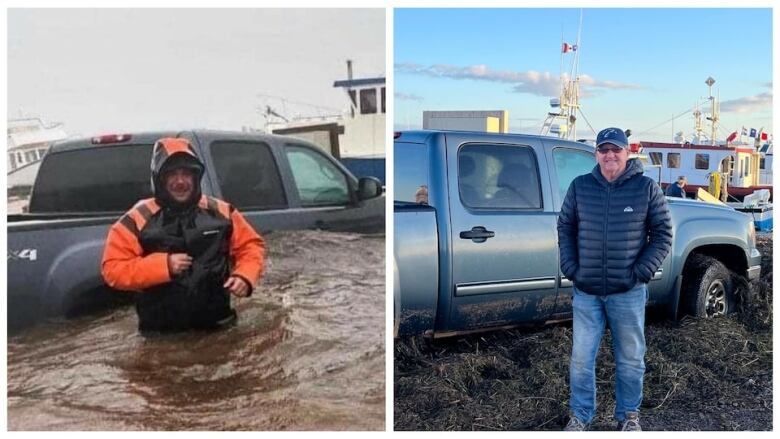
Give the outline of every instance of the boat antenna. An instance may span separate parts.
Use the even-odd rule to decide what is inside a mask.
[[[551,110],[544,121],[540,135],[547,135],[553,134],[563,139],[577,140],[576,129],[577,113],[581,111],[579,107],[579,86],[578,67],[579,53],[581,49],[581,32],[583,17],[583,11],[581,8],[578,33],[576,43],[572,46],[565,42],[561,43],[560,97],[550,99]],[[563,56],[570,51],[574,52],[574,57],[571,64],[568,77],[563,72]]]

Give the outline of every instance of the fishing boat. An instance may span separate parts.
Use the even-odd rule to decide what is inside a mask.
[[[772,194],[771,167],[767,168],[768,163],[759,151],[751,147],[735,146],[706,145],[687,143],[680,144],[642,141],[639,151],[647,155],[651,163],[661,168],[657,179],[664,188],[677,180],[678,176],[685,176],[688,182],[683,190],[694,195],[699,188],[709,189],[713,172],[726,176],[728,195],[740,200],[759,189],[767,189]]]
[[[41,161],[51,144],[68,137],[61,123],[49,123],[38,117],[21,117],[8,120],[7,135],[7,186],[9,195],[18,194],[22,195],[28,193],[33,184]]]
[[[343,110],[329,114],[309,115],[302,114],[290,116],[267,105],[265,112],[266,117],[265,132],[287,135],[303,138],[320,146],[342,162],[356,176],[375,176],[384,184],[385,178],[386,98],[386,77],[354,78],[351,61],[347,60],[347,79],[334,81],[333,87],[344,90],[345,105]]]
[[[719,114],[719,105],[718,98],[712,94],[712,86],[715,81],[711,76],[705,82],[710,88],[709,100],[711,104],[710,113],[706,118],[711,124],[710,134],[705,134],[703,114],[697,106],[694,112],[694,133],[691,141],[686,140],[681,132],[676,134],[674,143],[641,140],[637,151],[647,155],[651,163],[660,168],[657,179],[663,188],[676,181],[679,176],[685,176],[688,182],[684,189],[686,193],[695,194],[699,188],[709,189],[714,179],[725,179],[728,199],[737,201],[754,192],[763,189],[768,190],[771,198],[772,194],[772,143],[771,136],[761,130],[751,130],[749,141],[743,143],[735,130],[725,141],[717,141]],[[714,173],[720,176],[713,177]]]

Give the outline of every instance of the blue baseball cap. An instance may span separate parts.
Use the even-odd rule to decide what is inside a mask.
[[[628,148],[629,146],[628,139],[625,133],[622,129],[613,127],[604,129],[598,133],[597,137],[596,146],[597,148],[604,144],[610,143],[621,148]]]

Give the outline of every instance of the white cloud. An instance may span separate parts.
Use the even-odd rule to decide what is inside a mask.
[[[395,67],[396,72],[421,75],[440,78],[459,79],[466,79],[491,82],[514,84],[513,91],[519,93],[525,93],[547,97],[558,96],[560,89],[560,77],[549,72],[540,72],[531,70],[522,72],[507,70],[495,70],[483,64],[468,66],[457,66],[446,64],[439,64],[427,66],[414,63],[397,63]],[[622,83],[615,81],[599,81],[588,75],[580,75],[580,83],[585,87],[581,95],[586,96],[595,94],[602,90],[639,89],[644,87],[634,84]]]
[[[417,95],[400,92],[394,92],[394,97],[399,100],[418,101],[422,101],[425,99],[422,97]]]
[[[722,102],[720,106],[722,112],[727,112],[742,113],[755,112],[772,108],[773,94],[771,91],[752,96],[739,98]]]

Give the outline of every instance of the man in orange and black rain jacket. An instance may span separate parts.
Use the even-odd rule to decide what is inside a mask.
[[[136,304],[140,332],[177,331],[192,329],[215,329],[235,322],[236,314],[230,305],[230,294],[239,297],[249,296],[263,272],[265,247],[262,239],[235,208],[228,203],[201,194],[200,183],[205,168],[188,140],[177,138],[162,138],[155,143],[151,162],[153,198],[141,200],[110,228],[102,261],[102,276],[108,285],[119,290],[140,291]]]

